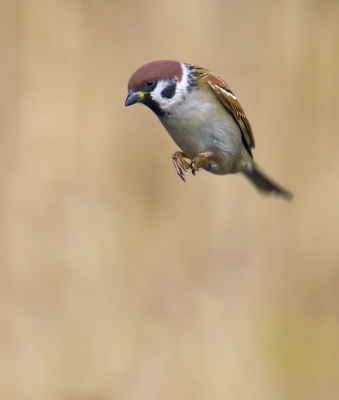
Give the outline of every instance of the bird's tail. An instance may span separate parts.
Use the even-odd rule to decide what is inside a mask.
[[[243,171],[246,177],[260,190],[264,192],[269,193],[273,192],[279,195],[284,197],[289,200],[291,200],[293,196],[292,193],[278,185],[269,178],[262,172],[260,170],[256,165],[253,165],[253,169],[250,171]]]

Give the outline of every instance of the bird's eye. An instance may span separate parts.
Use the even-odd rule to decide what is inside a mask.
[[[156,84],[156,82],[151,80],[149,80],[145,82],[145,87],[147,91],[148,92],[149,92],[155,88]]]

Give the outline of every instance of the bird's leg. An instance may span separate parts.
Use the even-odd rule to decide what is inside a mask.
[[[211,163],[209,159],[213,154],[212,152],[208,151],[204,152],[202,152],[197,155],[192,161],[190,165],[190,166],[192,170],[192,174],[195,175],[195,173],[197,170],[198,172],[200,167],[203,167],[209,170],[211,167]]]
[[[181,179],[185,182],[184,173],[192,166],[184,159],[187,158],[188,158],[184,153],[180,151],[177,151],[173,153],[172,156],[173,163],[177,173]]]

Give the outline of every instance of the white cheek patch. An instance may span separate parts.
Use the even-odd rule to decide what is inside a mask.
[[[188,79],[187,75],[188,73],[186,68],[182,65],[183,72],[183,76],[181,82],[177,82],[175,92],[173,96],[169,98],[163,97],[162,93],[172,82],[168,79],[164,79],[159,81],[156,87],[150,94],[151,98],[156,102],[163,111],[169,111],[183,102],[187,93]]]
[[[151,98],[156,102],[163,111],[168,111],[172,108],[177,104],[178,104],[178,101],[177,88],[172,98],[167,98],[162,95],[162,92],[167,88],[171,81],[167,80],[160,80],[157,85],[155,89],[150,93]]]

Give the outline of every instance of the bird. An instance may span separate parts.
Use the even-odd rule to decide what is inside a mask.
[[[276,183],[263,173],[253,159],[252,150],[255,146],[253,131],[244,111],[235,94],[223,79],[214,74],[209,70],[192,64],[170,60],[156,60],[143,65],[134,72],[128,82],[128,93],[125,103],[125,107],[138,103],[144,104],[153,111],[176,144],[181,149],[172,153],[172,158],[175,169],[180,178],[185,181],[184,173],[190,170],[195,175],[200,168],[217,175],[233,174],[241,172],[263,193],[274,193],[286,199],[292,199],[292,193]]]

